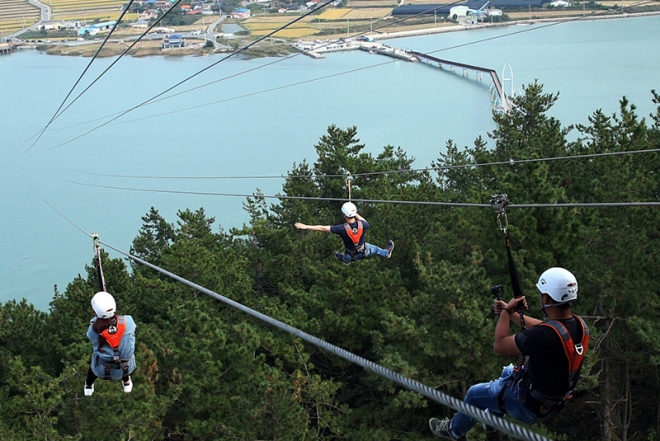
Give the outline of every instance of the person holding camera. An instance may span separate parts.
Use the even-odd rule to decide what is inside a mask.
[[[521,316],[517,311],[528,310],[525,296],[512,299],[507,303],[497,298],[494,303],[494,311],[499,317],[495,330],[494,345],[495,352],[502,355],[520,355],[520,360],[516,366],[505,366],[499,378],[486,383],[472,385],[463,401],[498,416],[506,414],[520,422],[530,424],[547,419],[561,411],[570,399],[579,379],[581,367],[588,347],[589,331],[583,319],[571,313],[571,302],[577,299],[578,285],[575,276],[565,268],[553,267],[542,273],[536,285],[540,293],[541,309],[549,320],[543,321],[528,317],[523,318],[523,325],[529,326],[518,334],[510,335],[510,322],[521,327]],[[451,440],[465,441],[467,432],[476,424],[476,420],[459,412],[451,419],[430,418],[429,424],[432,434]],[[499,433],[492,427],[485,426],[488,441],[498,439]]]

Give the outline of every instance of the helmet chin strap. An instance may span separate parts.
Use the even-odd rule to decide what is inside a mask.
[[[546,309],[546,308],[555,307],[562,305],[568,304],[570,305],[571,304],[570,300],[569,302],[556,303],[552,304],[545,304],[542,302],[542,298],[543,294],[540,294],[541,300],[540,304],[541,310],[545,318],[546,316],[547,318]]]

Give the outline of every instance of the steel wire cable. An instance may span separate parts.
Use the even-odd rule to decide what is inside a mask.
[[[316,10],[319,10],[336,0],[327,0],[312,11],[310,11],[250,43],[246,45],[204,68],[173,85],[149,99],[121,113],[110,120],[76,137],[46,150],[52,150],[64,146],[93,132],[107,125],[124,115],[149,103],[204,72],[210,69],[220,63],[238,54],[243,52],[249,48],[280,31],[292,25],[306,17]]]
[[[64,99],[47,124],[41,130],[38,134],[37,138],[27,150],[28,151],[34,146],[52,123],[61,115],[60,111],[77,86],[80,82],[107,42],[135,0],[130,0],[128,4],[124,7],[122,12],[116,21],[114,25],[93,56]],[[99,79],[107,70],[107,69],[98,77],[61,112],[63,113],[67,109]]]
[[[68,105],[58,114],[53,118],[55,119],[65,112],[72,105],[85,93],[99,80],[125,55],[155,27],[172,11],[183,1],[181,0],[176,0],[163,15],[159,18],[130,44],[114,61],[100,74]]]
[[[359,356],[269,316],[259,312],[192,282],[186,279],[121,250],[99,239],[98,233],[90,234],[76,224],[44,199],[39,196],[42,201],[76,228],[95,241],[121,254],[134,261],[214,298],[232,307],[316,346],[375,373],[400,385],[407,389],[418,393],[430,399],[471,417],[483,423],[496,428],[502,432],[524,441],[552,441],[550,439],[517,425],[441,392]]]
[[[345,198],[337,198],[306,196],[268,195],[207,192],[157,189],[148,189],[83,183],[60,178],[55,178],[62,181],[78,185],[93,187],[127,191],[193,195],[204,196],[238,197],[272,199],[289,200],[330,201],[340,201],[345,202]],[[648,202],[636,202],[575,203],[531,204],[509,204],[506,208],[555,208],[578,207],[614,207],[637,206],[660,206],[660,202],[646,201]],[[367,199],[358,198],[352,200],[353,202],[364,203],[383,203],[417,205],[428,205],[443,206],[492,208],[492,204],[427,201],[407,201],[401,200]]]
[[[375,172],[351,173],[352,177],[372,176],[396,174],[414,173],[469,168],[476,168],[484,166],[511,165],[541,162],[548,162],[561,160],[582,159],[614,156],[640,154],[645,153],[656,153],[660,152],[660,148],[652,149],[588,154],[516,160],[488,162],[484,163],[472,163],[449,165],[434,167],[428,167],[416,169],[401,169]],[[74,169],[69,169],[76,172],[95,176],[136,179],[191,180],[239,179],[308,179],[345,178],[346,174],[318,174],[314,173],[303,175],[255,175],[233,176],[167,176],[127,175],[100,173],[85,171]]]
[[[330,76],[326,76],[269,89],[223,100],[220,100],[208,103],[140,118],[129,120],[127,122],[153,118],[204,107],[232,100],[274,91],[332,77],[369,69],[397,62],[397,60],[392,60],[336,74]],[[491,37],[461,44],[428,52],[430,54],[451,50],[526,32],[530,32],[568,22],[583,20],[606,14],[608,11],[602,12],[588,16],[584,16],[558,21],[528,29],[517,31],[499,36]],[[251,71],[260,69],[287,59],[293,58],[299,54],[298,54],[236,74],[171,95],[146,103],[147,105],[162,101],[225,80]],[[390,26],[411,19],[448,5],[441,5],[394,22],[385,24],[377,29]],[[66,127],[70,128],[104,119],[116,115],[122,116],[129,112],[120,112],[115,114],[109,115],[82,123]],[[630,8],[641,6],[651,3],[657,2],[660,0],[650,0],[627,6]],[[459,0],[447,6],[461,3],[463,0]],[[368,33],[365,31],[354,35],[362,35]],[[106,123],[108,124],[115,121],[113,120]]]
[[[273,91],[335,76],[347,74],[356,71],[363,70],[396,62],[396,60],[392,60],[364,68],[360,68],[328,76],[321,77],[276,88],[274,88],[237,97],[204,104],[187,108],[146,117],[129,120],[127,122],[147,119],[199,108],[231,100]],[[161,102],[174,97],[200,89],[204,87],[242,75],[297,57],[300,53],[290,56],[281,58],[263,65],[233,74],[183,91],[144,103],[145,106]],[[376,28],[376,31],[428,13],[443,7],[451,6],[462,3],[464,0],[457,0],[450,4],[437,6],[393,22],[384,24]],[[123,116],[122,112],[119,112],[85,122],[64,127],[58,130],[67,129],[109,118],[116,115]],[[369,31],[363,31],[353,35],[358,36],[366,34]],[[319,47],[325,47],[333,42],[319,45]],[[314,12],[320,10],[323,6],[314,8]]]
[[[441,392],[359,356],[296,328],[241,304],[150,263],[99,240],[102,244],[136,262],[143,265],[201,292],[247,314],[314,345],[350,362],[360,366],[430,399],[471,417],[485,424],[496,428],[500,431],[520,440],[529,441],[551,441],[551,440],[528,429],[517,425]]]

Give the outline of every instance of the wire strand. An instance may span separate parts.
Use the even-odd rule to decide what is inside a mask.
[[[274,88],[224,100],[220,100],[200,105],[135,119],[128,121],[137,121],[176,113],[208,106],[240,98],[257,95],[261,93],[267,93],[285,88],[307,83],[314,81],[373,68],[396,62],[398,60],[391,60],[382,63],[315,79],[290,84],[285,86]],[[555,22],[528,29],[517,31],[499,36],[491,37],[429,52],[427,54],[432,54],[481,43],[522,33],[534,31],[559,24],[593,18],[600,15],[604,15],[608,11],[603,11],[602,13]],[[154,104],[185,93],[231,78],[256,70],[261,69],[276,63],[299,56],[296,54],[261,66],[220,79],[156,100],[150,101],[144,105]],[[462,0],[446,5],[441,5],[410,16],[400,20],[385,24],[375,29],[376,30],[402,22],[433,11],[441,7],[450,6],[461,3]],[[116,113],[75,125],[69,126],[67,128],[75,127],[79,125],[94,122],[117,115],[120,117],[135,109],[130,109],[129,111]],[[658,0],[649,0],[629,6],[628,8],[638,7],[650,3],[656,2]],[[369,31],[355,34],[356,36],[365,34]],[[107,122],[98,128],[115,121],[113,120]],[[90,132],[80,135],[84,136]]]
[[[496,428],[502,432],[521,440],[528,441],[552,441],[547,438],[490,413],[427,386],[420,382],[409,378],[316,337],[294,327],[248,307],[197,284],[101,241],[102,244],[136,262],[188,286],[247,314],[314,345],[350,362],[360,366],[396,383],[405,388],[418,393],[430,399],[471,417],[483,423]]]
[[[313,12],[324,8],[336,0],[326,0],[323,4],[280,27],[237,50],[182,80],[149,99],[123,112],[119,115],[104,123],[72,139],[47,150],[52,150],[66,145],[103,127],[124,115],[147,104],[188,81],[224,61],[243,52],[261,41],[290,26],[301,20]]]
[[[476,168],[486,166],[511,165],[541,162],[548,162],[562,160],[583,159],[614,156],[639,154],[646,153],[660,153],[660,148],[654,149],[627,151],[587,154],[517,160],[501,161],[482,163],[476,163],[460,164],[412,169],[402,169],[374,172],[356,173],[352,173],[351,176],[355,177],[397,174],[414,173],[469,168]],[[198,180],[241,179],[310,179],[345,178],[345,174],[317,174],[315,173],[303,175],[256,175],[234,176],[169,176],[125,175],[98,173],[85,171],[74,169],[69,169],[78,173],[96,176],[121,178],[142,179]]]
[[[112,28],[95,53],[92,58],[74,84],[58,108],[44,128],[40,132],[37,137],[37,138],[27,150],[28,151],[36,144],[51,124],[61,115],[60,111],[77,86],[80,82],[107,42],[135,0],[130,0],[120,15]],[[96,79],[64,109],[62,113],[67,109],[84,93],[105,73],[105,71]]]
[[[193,195],[206,196],[239,197],[290,200],[331,201],[345,201],[345,198],[332,198],[324,197],[248,194],[205,192],[176,190],[154,189],[148,189],[125,187],[83,183],[60,178],[56,179],[78,185],[93,187],[127,191]],[[564,203],[542,204],[509,204],[506,208],[554,208],[577,207],[614,207],[637,206],[660,206],[660,202],[606,202],[604,203]],[[471,207],[492,208],[491,204],[473,203],[442,202],[434,201],[411,201],[395,200],[373,199],[353,199],[353,202],[364,203],[383,203],[417,205],[451,206],[458,207]]]

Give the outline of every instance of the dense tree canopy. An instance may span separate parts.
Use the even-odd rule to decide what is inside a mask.
[[[547,113],[558,98],[535,83],[526,87],[509,114],[494,113],[495,130],[463,150],[450,141],[429,170],[413,170],[413,160],[401,149],[386,145],[378,155],[367,154],[355,127],[330,127],[315,146],[317,161],[294,164],[281,190],[288,198],[270,206],[258,192],[244,203],[251,222],[227,233],[202,209],[182,209],[174,223],[163,218],[155,207],[146,214],[130,253],[217,293],[455,397],[462,397],[470,385],[497,377],[502,365],[515,361],[493,353],[492,285],[510,285],[504,244],[492,208],[432,205],[423,202],[488,203],[491,195],[506,193],[514,204],[660,202],[660,154],[654,153],[603,155],[660,148],[660,96],[651,94],[658,113],[642,118],[624,97],[618,114],[608,116],[597,110],[586,125],[564,127]],[[99,284],[93,264],[52,299],[50,312],[38,311],[24,301],[0,304],[0,430],[3,440],[266,440],[419,440],[431,437],[426,421],[432,416],[450,416],[453,411],[258,320],[142,265],[111,258],[103,252],[105,278],[121,312],[132,315],[138,326],[134,391],[126,396],[118,384],[99,380],[92,398],[81,393],[92,350],[84,334],[91,315],[89,301]],[[585,317],[593,332],[580,389],[564,413],[531,429],[564,440],[657,440],[660,429],[660,276],[660,207],[590,206],[514,208],[507,210],[513,257],[533,315],[541,318],[534,286],[539,274],[550,266],[563,266],[578,276],[580,296],[574,310]],[[397,242],[393,257],[342,265],[332,255],[341,245],[337,236],[294,229],[293,222],[328,225],[340,223],[340,200],[347,197],[345,170],[352,172],[352,198],[420,202],[413,204],[359,203],[359,213],[371,222],[368,241],[383,246],[389,238]],[[475,430],[470,439],[483,439],[483,432]],[[580,155],[579,159],[541,160]]]

